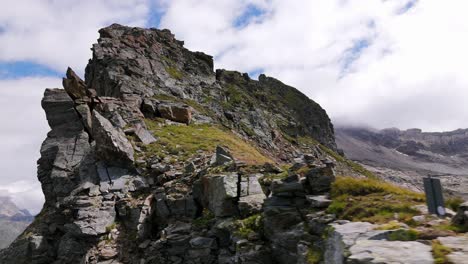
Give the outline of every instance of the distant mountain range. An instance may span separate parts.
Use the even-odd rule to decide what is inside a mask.
[[[34,217],[28,211],[24,209],[20,209],[13,203],[9,197],[0,197],[0,248],[6,248],[17,236],[21,234],[24,230],[32,221]]]
[[[401,130],[394,128],[379,130],[361,127],[336,127],[335,132],[337,146],[342,149],[347,157],[363,164],[370,170],[387,180],[415,189],[422,190],[422,177],[429,176],[440,177],[444,188],[447,192],[461,196],[468,197],[468,190],[461,188],[468,185],[468,129],[461,129],[449,132],[423,132],[419,129]]]

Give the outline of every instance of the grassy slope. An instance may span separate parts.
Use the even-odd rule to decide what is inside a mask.
[[[217,145],[221,145],[229,148],[235,158],[250,165],[261,164],[272,161],[264,155],[250,143],[237,136],[232,132],[222,127],[210,124],[196,125],[169,125],[160,123],[154,120],[147,119],[146,123],[150,131],[158,138],[157,142],[153,143],[146,147],[146,151],[147,155],[156,155],[162,157],[169,155],[176,155],[179,159],[185,160],[193,156],[199,152],[214,152]]]

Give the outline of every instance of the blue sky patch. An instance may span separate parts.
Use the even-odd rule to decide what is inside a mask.
[[[28,61],[17,61],[15,62],[0,62],[0,79],[8,79],[25,77],[32,76],[41,76],[56,77],[60,77],[64,75],[56,71],[44,65],[43,65]]]
[[[159,7],[154,3],[152,5],[151,3],[149,15],[147,23],[147,27],[159,28],[160,26],[161,19],[164,14],[163,8]]]
[[[258,80],[259,75],[263,73],[264,73],[264,69],[260,68],[259,69],[255,69],[251,71],[248,72],[248,74],[251,79]]]
[[[400,15],[403,14],[407,12],[411,9],[417,4],[418,0],[411,0],[407,2],[402,8],[397,11],[398,12],[396,13]]]
[[[252,22],[252,21],[266,13],[264,12],[266,11],[254,5],[248,5],[240,16],[235,19],[233,23],[233,26],[237,28],[241,28],[246,26]]]
[[[341,60],[341,75],[344,75],[349,69],[356,60],[358,60],[361,55],[362,55],[363,51],[371,45],[371,40],[370,40],[366,38],[362,38],[355,41],[354,42],[351,48],[350,48],[345,51]]]

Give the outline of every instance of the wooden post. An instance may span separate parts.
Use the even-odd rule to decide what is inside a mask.
[[[426,196],[426,200],[428,208],[429,213],[434,214],[441,216],[445,216],[445,209],[442,189],[440,180],[429,177],[423,179],[424,184],[424,188]]]

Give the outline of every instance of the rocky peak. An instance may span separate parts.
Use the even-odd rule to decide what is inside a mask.
[[[262,146],[273,150],[281,148],[280,144],[275,144],[279,135],[285,134],[291,137],[312,137],[332,149],[336,149],[333,132],[333,127],[326,113],[320,106],[292,87],[288,86],[273,78],[261,75],[258,81],[250,79],[248,75],[233,71],[219,70],[213,72],[213,57],[200,52],[191,52],[183,47],[183,42],[176,40],[169,30],[130,28],[115,24],[100,30],[100,37],[97,44],[93,44],[93,57],[86,68],[85,81],[89,88],[96,91],[99,96],[110,96],[120,98],[137,95],[144,100],[164,96],[171,96],[179,100],[192,100],[213,112],[212,118],[225,125],[234,127],[246,136],[255,138]]]
[[[0,196],[0,218],[15,218],[19,219],[24,217],[26,218],[30,218],[33,216],[25,209],[19,209],[12,201],[10,197],[4,196]]]
[[[167,30],[132,28],[115,24],[100,30],[99,42],[93,45],[93,56],[86,68],[84,81],[69,68],[63,81],[63,89],[46,89],[42,103],[51,129],[41,147],[41,157],[38,162],[38,175],[46,200],[44,207],[31,226],[7,249],[0,253],[0,263],[192,263],[271,263],[273,256],[280,259],[279,263],[289,263],[290,259],[304,261],[308,247],[324,248],[320,238],[326,225],[335,218],[323,210],[329,204],[328,193],[335,178],[334,167],[327,159],[336,147],[331,123],[325,111],[317,104],[295,89],[262,74],[258,81],[238,72],[223,70],[213,71],[213,58],[203,53],[189,51]],[[313,223],[316,229],[308,230],[307,226]]]

